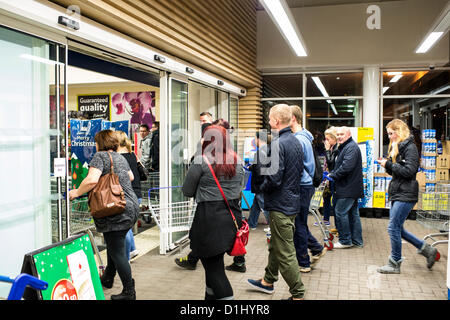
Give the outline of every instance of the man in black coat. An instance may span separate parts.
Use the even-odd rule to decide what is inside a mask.
[[[266,176],[259,189],[264,193],[264,209],[269,211],[271,236],[269,247],[269,255],[264,277],[258,280],[248,279],[248,284],[254,289],[271,295],[274,291],[274,284],[278,279],[279,271],[289,287],[293,300],[303,299],[306,289],[302,282],[293,239],[295,226],[294,221],[300,210],[300,183],[303,170],[303,152],[301,144],[294,136],[290,128],[290,122],[292,118],[292,112],[289,106],[285,104],[279,104],[271,108],[269,115],[269,122],[274,134],[269,151],[270,155],[270,166],[261,168],[261,174]]]
[[[340,240],[333,247],[339,249],[363,246],[362,231],[361,223],[358,206],[358,199],[364,197],[362,165],[362,159],[361,152],[356,142],[352,139],[350,129],[346,127],[339,127],[337,130],[337,138],[339,154],[337,156],[334,168],[329,175],[335,182],[335,218]]]

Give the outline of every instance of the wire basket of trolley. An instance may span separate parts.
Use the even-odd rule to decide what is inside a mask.
[[[418,209],[416,212],[416,221],[420,223],[424,227],[428,229],[437,231],[439,232],[427,234],[424,238],[424,241],[431,240],[432,242],[431,246],[434,247],[439,244],[448,243],[449,229],[450,203],[450,181],[439,181],[433,186],[428,186],[426,189],[420,187]],[[440,254],[438,250],[436,261],[440,260]]]
[[[149,202],[149,190],[152,189],[159,188],[159,172],[149,172],[147,176],[147,180],[141,182],[142,197],[142,201],[140,205],[140,215],[139,219],[142,220],[140,223],[144,222],[150,224],[152,221]],[[152,195],[151,201],[157,201],[159,196],[158,192],[153,192]]]
[[[329,250],[333,250],[333,244],[332,240],[335,239],[333,235],[325,224],[320,214],[319,209],[321,205],[323,198],[324,191],[328,182],[333,180],[328,176],[328,172],[323,172],[323,179],[320,185],[316,187],[313,195],[310,202],[309,211],[313,216],[317,223],[322,233],[324,241],[324,246]]]
[[[194,217],[197,204],[193,199],[187,200],[181,193],[181,186],[174,186],[172,187],[164,187],[152,188],[148,190],[148,199],[150,212],[160,231],[160,253],[163,254],[167,253],[188,240],[189,231],[191,227]],[[180,199],[180,201],[168,201],[169,198],[174,199]],[[163,196],[158,199],[158,198],[161,193],[165,193],[166,197]]]
[[[88,203],[88,196],[83,196],[78,198],[71,201],[70,204],[70,228],[71,234],[74,234],[90,230],[95,228],[95,224],[91,215]]]

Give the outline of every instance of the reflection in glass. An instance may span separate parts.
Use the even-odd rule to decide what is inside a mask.
[[[307,74],[306,97],[312,97],[327,96],[324,92],[324,89],[328,94],[328,96],[363,96],[363,73],[331,73],[329,74]]]
[[[302,90],[302,75],[300,74],[298,75],[267,75],[263,76],[263,98],[288,97],[300,97],[303,95]]]
[[[394,119],[401,119],[407,123],[411,130],[414,130],[414,134],[420,136],[422,129],[436,129],[436,140],[450,140],[450,134],[448,118],[448,110],[450,107],[450,98],[411,98],[393,99],[383,98],[383,125],[382,129],[383,133],[383,154],[386,154],[389,141],[386,132],[386,126],[388,122]]]
[[[446,70],[424,70],[422,71],[409,71],[405,72],[397,71],[389,71],[383,72],[383,95],[423,95],[446,94],[450,94],[450,71]]]
[[[358,126],[360,123],[360,110],[362,103],[362,99],[333,99],[329,101],[328,100],[306,100],[306,128],[314,134],[322,133],[330,126]]]

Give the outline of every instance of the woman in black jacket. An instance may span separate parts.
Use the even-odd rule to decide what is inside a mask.
[[[338,154],[338,147],[336,135],[336,131],[335,127],[329,127],[325,132],[325,154],[327,167],[327,171],[331,172],[334,168],[335,161]],[[324,223],[327,227],[330,226],[330,216],[332,211],[334,211],[334,207],[331,202],[334,191],[334,181],[329,181],[324,191],[323,202],[323,217]],[[318,226],[318,222],[314,222],[314,226]]]
[[[435,261],[438,250],[404,229],[403,225],[410,211],[411,211],[418,199],[418,183],[415,178],[419,167],[419,154],[413,138],[407,125],[402,121],[398,119],[394,119],[386,125],[388,135],[390,140],[388,159],[379,159],[380,165],[386,168],[386,172],[392,176],[392,180],[389,186],[388,192],[391,203],[388,231],[391,242],[391,254],[388,259],[388,264],[378,269],[380,273],[396,274],[400,273],[400,266],[403,259],[401,253],[403,239],[415,246],[420,254],[426,257],[427,261],[427,266],[430,270]]]

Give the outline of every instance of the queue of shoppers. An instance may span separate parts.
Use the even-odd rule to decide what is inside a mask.
[[[222,119],[213,122],[210,113],[203,113],[202,136],[198,149],[189,166],[182,189],[185,196],[195,198],[197,206],[189,236],[191,251],[188,256],[174,260],[181,267],[194,270],[199,259],[205,272],[205,299],[234,299],[233,289],[224,270],[246,272],[244,256],[234,257],[233,265],[225,267],[224,256],[232,247],[236,233],[236,226],[232,218],[231,211],[239,228],[246,217],[242,214],[241,203],[245,169],[252,171],[252,191],[255,195],[249,218],[250,230],[256,230],[259,215],[262,211],[270,227],[271,237],[268,249],[268,259],[264,274],[260,279],[248,279],[246,283],[253,289],[268,294],[273,294],[280,273],[288,286],[291,300],[303,300],[307,289],[302,281],[301,273],[310,272],[316,263],[327,251],[312,235],[308,227],[309,203],[314,192],[315,154],[314,136],[303,125],[303,115],[300,107],[278,104],[270,109],[269,117],[272,135],[270,139],[264,132],[257,132],[256,139],[258,148],[254,162],[246,168],[231,146],[229,123]],[[130,231],[137,219],[139,211],[140,186],[136,155],[131,152],[130,142],[124,133],[105,130],[96,134],[97,152],[91,162],[88,175],[77,189],[71,190],[69,196],[72,200],[93,189],[103,175],[110,173],[112,163],[124,192],[126,203],[124,213],[104,218],[93,218],[98,231],[103,233],[107,247],[107,267],[100,281],[104,287],[111,288],[117,271],[123,286],[122,294],[110,296],[112,300],[125,300],[136,299],[135,286],[128,261],[131,250]],[[330,227],[330,216],[334,211],[334,220],[338,238],[334,245],[334,249],[364,249],[363,233],[357,200],[364,197],[361,152],[348,127],[330,127],[324,133],[325,172],[327,193],[324,193],[324,223]],[[392,177],[389,192],[391,202],[389,224],[387,232],[392,243],[387,265],[378,268],[379,273],[399,274],[402,261],[402,239],[415,246],[426,259],[427,267],[431,269],[436,258],[437,250],[404,229],[403,225],[418,199],[418,185],[415,177],[419,167],[419,153],[407,125],[397,118],[385,126],[390,140],[388,157],[377,159]],[[141,126],[141,133],[145,140],[147,128]],[[223,190],[224,196],[219,191],[219,184]]]

